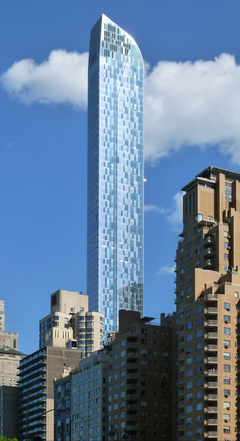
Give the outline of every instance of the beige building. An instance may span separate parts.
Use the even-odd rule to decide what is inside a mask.
[[[240,398],[240,379],[238,375],[240,356],[239,352],[240,314],[239,302],[240,296],[240,174],[213,167],[209,167],[197,175],[195,179],[182,189],[186,193],[183,199],[183,230],[176,254],[176,301],[179,324],[178,391],[178,417],[179,425],[178,432],[179,440],[238,440],[240,435],[238,403]]]
[[[43,318],[39,323],[39,347],[40,349],[46,346],[49,346],[62,348],[67,346],[68,341],[73,339],[76,340],[77,348],[84,352],[84,357],[91,355],[90,353],[103,347],[103,314],[98,312],[88,312],[88,296],[81,293],[63,290],[59,290],[51,295],[50,302],[50,314]]]

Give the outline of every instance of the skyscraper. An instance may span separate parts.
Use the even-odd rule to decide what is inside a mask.
[[[116,330],[118,325],[118,310],[122,308],[136,310],[143,314],[143,271],[144,203],[143,136],[143,60],[139,48],[133,39],[103,14],[91,30],[88,80],[88,209],[87,232],[87,292],[89,296],[90,309],[103,312],[105,319],[105,332]]]

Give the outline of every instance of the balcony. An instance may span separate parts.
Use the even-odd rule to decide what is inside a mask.
[[[210,294],[212,293],[208,294],[204,297],[205,302],[206,301],[214,301],[218,300],[218,296],[214,294]]]
[[[137,424],[129,424],[131,425],[127,425],[127,431],[137,431],[138,429],[138,428]]]
[[[214,339],[218,338],[218,333],[216,332],[207,332],[209,333],[205,334],[205,339],[210,339],[214,338]]]
[[[209,363],[218,363],[218,358],[216,357],[208,357],[204,359],[204,362],[208,364]]]
[[[204,387],[207,388],[217,388],[218,386],[217,382],[208,382],[204,384]]]
[[[208,401],[216,401],[218,398],[217,394],[208,394],[204,396],[204,399]]]
[[[126,389],[128,390],[131,389],[129,390],[134,390],[138,389],[138,383],[136,382],[132,382],[134,383],[129,383],[126,385]]]
[[[204,350],[209,352],[210,351],[216,351],[218,350],[218,346],[215,344],[208,344],[208,345],[204,347]]]
[[[138,357],[138,352],[137,351],[135,352],[131,352],[127,353],[127,359],[137,359]]]
[[[210,257],[210,256],[214,256],[216,252],[216,251],[213,247],[210,247],[206,248],[203,252],[203,256],[207,256],[206,255]]]
[[[208,419],[204,421],[204,424],[207,425],[217,425],[218,424],[218,420],[216,419]]]
[[[217,438],[218,434],[218,432],[216,431],[210,431],[205,433],[204,432],[204,437],[208,439],[209,438]]]
[[[136,394],[127,394],[127,400],[137,400],[138,399],[138,395]]]
[[[207,314],[218,313],[218,308],[216,307],[209,307],[204,309],[204,313]]]
[[[138,408],[138,404],[130,404],[126,406],[127,410],[137,410]]]
[[[206,259],[203,263],[203,268],[213,269],[215,267],[215,263],[216,263],[215,259]]]
[[[138,377],[137,373],[130,373],[128,374],[127,374],[126,378],[129,379],[138,379]]]
[[[136,420],[134,421],[138,420],[138,414],[136,413],[132,413],[134,414],[127,414],[126,416],[126,420],[130,420],[133,421]]]
[[[213,244],[215,240],[215,237],[213,235],[210,235],[206,236],[203,240],[203,245],[206,246]]]
[[[127,363],[127,369],[138,369],[138,364],[134,362],[131,362]]]
[[[207,375],[211,375],[215,376],[219,374],[218,373],[217,369],[213,368],[214,369],[208,369],[204,371],[204,374]]]
[[[209,326],[207,327],[212,326],[218,326],[218,321],[213,319],[209,319],[205,322],[205,326]]]
[[[205,408],[204,407],[204,412],[207,413],[216,413],[218,412],[218,408],[215,406],[209,406]]]
[[[134,342],[136,341],[132,342],[128,342],[127,344],[127,348],[138,348],[138,342]]]

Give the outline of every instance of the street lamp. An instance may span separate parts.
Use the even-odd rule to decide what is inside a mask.
[[[117,441],[119,441],[118,431],[117,430],[115,426],[111,425],[110,428],[110,430],[108,434],[112,440],[113,438],[114,440],[115,435],[117,435]],[[122,434],[121,439],[126,440],[130,439],[129,438],[129,436],[126,430],[126,428],[125,428]]]

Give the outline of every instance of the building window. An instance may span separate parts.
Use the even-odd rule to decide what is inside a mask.
[[[237,292],[235,292],[235,298],[238,298],[239,297],[239,293]]]
[[[224,360],[230,360],[230,353],[226,352],[224,352],[223,356]]]
[[[199,235],[199,237],[195,239],[195,245],[199,245],[197,244],[201,243],[201,238]]]
[[[224,254],[224,260],[228,260],[228,254]]]
[[[230,335],[231,333],[231,329],[229,328],[224,328],[224,335]]]
[[[230,372],[230,365],[228,365],[224,364],[224,372]]]
[[[199,213],[195,215],[194,218],[194,222],[198,222],[203,220],[203,215]]]

